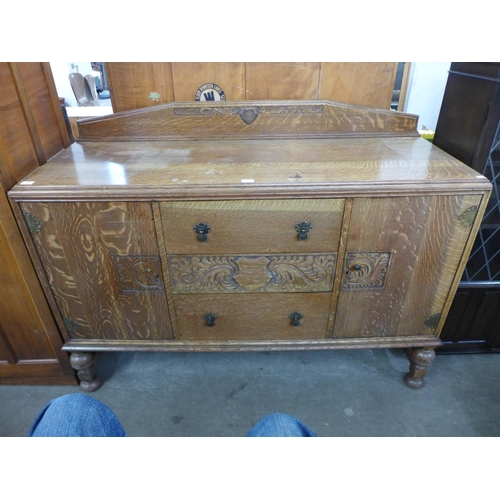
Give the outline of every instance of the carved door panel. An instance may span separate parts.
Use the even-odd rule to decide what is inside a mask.
[[[380,337],[433,335],[439,333],[436,329],[470,233],[475,214],[475,209],[481,202],[481,195],[460,196],[422,196],[394,198],[356,199],[353,204],[342,281],[333,333],[335,338],[358,337]]]
[[[22,210],[41,260],[66,330],[70,338],[126,340],[165,339],[172,338],[171,330],[151,207],[148,203],[107,202],[103,203],[22,203]]]

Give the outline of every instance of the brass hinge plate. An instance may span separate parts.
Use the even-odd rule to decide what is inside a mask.
[[[424,322],[424,324],[428,327],[432,329],[436,329],[438,325],[441,318],[441,313],[437,313],[427,318]]]
[[[63,322],[68,334],[72,334],[75,333],[80,325],[71,319],[69,318],[63,318]]]
[[[40,232],[44,224],[43,221],[34,215],[28,212],[22,212],[24,219],[29,230],[31,234],[35,234]]]
[[[465,210],[458,218],[458,219],[464,227],[469,228],[473,226],[476,217],[479,209],[479,205],[474,205]]]

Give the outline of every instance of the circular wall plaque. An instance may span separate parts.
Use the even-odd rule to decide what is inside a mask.
[[[224,92],[221,87],[213,83],[208,83],[199,87],[195,95],[195,101],[225,101],[226,97]]]

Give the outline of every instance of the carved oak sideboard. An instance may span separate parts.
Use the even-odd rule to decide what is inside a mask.
[[[412,389],[421,387],[462,272],[492,188],[488,180],[418,136],[415,115],[315,101],[269,101],[263,102],[177,103],[80,121],[80,140],[15,185],[9,195],[37,271],[63,335],[72,366],[77,370],[83,390],[94,391],[100,384],[91,362],[96,351],[123,350],[172,351],[341,349],[346,348],[407,348],[411,367],[404,380]]]

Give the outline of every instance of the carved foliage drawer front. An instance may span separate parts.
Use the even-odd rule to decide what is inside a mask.
[[[331,293],[315,293],[313,294],[279,294],[219,295],[213,294],[179,295],[175,296],[175,305],[178,321],[178,340],[284,340],[326,337],[329,310],[331,299]]]
[[[333,254],[311,254],[297,255],[291,254],[271,255],[213,256],[209,255],[193,256],[172,256],[168,258],[173,293],[246,293],[269,292],[323,292],[332,291],[334,273],[337,255]]]
[[[172,334],[151,207],[149,203],[102,202],[98,203],[23,203],[21,207],[30,230],[69,338],[128,339],[135,340],[172,339]]]
[[[197,202],[160,202],[161,223],[166,247],[168,255],[213,255],[222,256],[230,254],[248,255],[259,254],[290,253],[300,255],[306,253],[325,253],[338,251],[344,204],[344,199],[306,200],[253,200]]]

